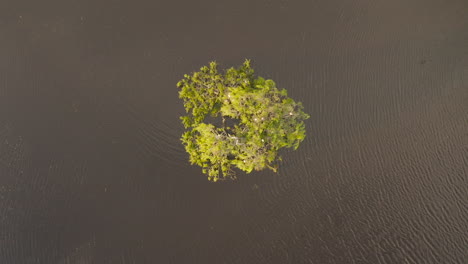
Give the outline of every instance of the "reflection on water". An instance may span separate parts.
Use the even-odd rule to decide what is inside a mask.
[[[467,3],[461,0],[413,2],[275,1],[221,3],[212,1],[203,3],[91,1],[47,4],[30,1],[27,9],[19,1],[0,10],[0,219],[0,259],[2,263],[464,263],[468,257],[468,208],[466,204],[468,165],[468,110],[467,103],[468,66]],[[258,75],[276,80],[279,87],[287,88],[290,96],[302,102],[311,118],[307,120],[307,137],[298,150],[284,153],[284,161],[278,174],[266,171],[243,175],[235,182],[209,183],[196,166],[191,166],[179,140],[183,128],[178,118],[184,112],[175,84],[182,76],[215,58],[223,69],[244,59],[251,58]]]

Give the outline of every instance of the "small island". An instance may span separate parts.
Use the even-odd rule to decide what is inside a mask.
[[[218,71],[216,62],[212,62],[207,66],[201,67],[200,71],[187,75],[176,85],[180,89],[179,96],[183,101],[187,115],[180,118],[186,130],[183,134],[181,139],[184,146],[189,155],[191,164],[199,165],[210,181],[215,181],[235,178],[234,167],[249,173],[254,170],[261,170],[268,168],[276,172],[281,158],[277,152],[282,148],[292,148],[297,149],[306,136],[304,120],[310,116],[303,112],[303,105],[288,97],[286,89],[278,89],[274,81],[255,76],[248,59],[240,67],[227,69],[223,72]]]

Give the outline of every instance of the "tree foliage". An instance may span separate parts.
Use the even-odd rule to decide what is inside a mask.
[[[209,180],[215,181],[228,178],[234,178],[234,166],[248,173],[254,170],[260,170],[268,168],[276,172],[278,163],[281,159],[278,155],[278,150],[282,148],[292,148],[297,149],[305,137],[305,129],[304,120],[310,117],[303,110],[302,104],[288,97],[285,89],[278,89],[274,81],[255,76],[249,60],[246,60],[239,68],[232,68],[220,73],[217,68],[217,63],[213,62],[190,75],[185,74],[182,80],[177,83],[179,90],[179,97],[183,100],[187,115],[180,117],[186,130],[181,139],[190,157],[190,162],[201,166],[203,173],[207,174]],[[218,126],[214,120],[220,120]]]

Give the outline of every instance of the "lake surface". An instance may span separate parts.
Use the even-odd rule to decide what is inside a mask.
[[[468,2],[464,0],[356,1],[287,1],[283,0],[235,1],[86,1],[4,1],[0,9],[0,263],[56,263],[60,264],[107,263],[468,263]],[[307,138],[296,152],[283,152],[284,160],[277,174],[268,171],[240,174],[238,181],[210,183],[197,167],[191,166],[179,138],[184,130],[178,118],[184,111],[174,84],[184,76],[215,59],[223,68],[241,64],[245,58],[250,58],[257,75],[272,79],[294,99],[302,102],[311,118],[307,120]]]

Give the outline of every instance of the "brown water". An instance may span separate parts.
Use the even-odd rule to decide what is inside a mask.
[[[57,263],[61,264],[106,263],[468,263],[468,2],[464,0],[328,1],[155,1],[4,1],[0,9],[0,263]],[[284,162],[278,174],[264,172],[241,175],[237,182],[209,183],[197,167],[190,166],[179,138],[183,129],[177,117],[184,112],[175,85],[182,76],[215,59],[224,67],[241,64],[245,58],[251,58],[258,75],[273,79],[295,99],[302,102],[311,117],[307,122],[308,136],[297,152],[284,153]]]

